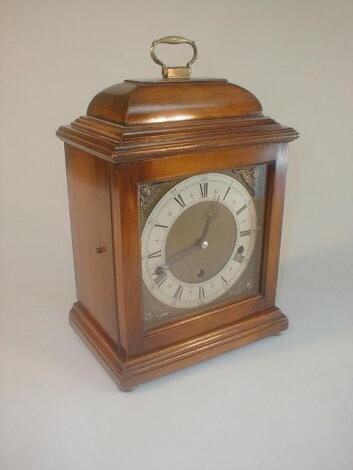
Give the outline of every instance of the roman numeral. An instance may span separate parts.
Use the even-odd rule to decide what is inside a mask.
[[[237,263],[242,263],[244,260],[244,255],[238,253],[234,256],[233,260],[239,262]]]
[[[228,281],[222,276],[221,275],[221,279],[226,286],[228,283]]]
[[[247,207],[245,203],[240,209],[237,210],[239,211],[236,211],[237,216],[238,215]]]
[[[158,287],[162,287],[160,286],[166,281],[167,277],[167,273],[164,269],[160,274],[158,274],[154,280],[154,281]]]
[[[201,183],[200,185],[201,197],[203,197],[203,198],[208,196],[208,183]]]
[[[183,287],[180,285],[179,285],[174,294],[173,297],[176,300],[180,300],[183,292]]]
[[[158,250],[158,251],[148,254],[148,259],[161,257],[161,250]]]
[[[241,231],[240,233],[240,237],[247,236],[249,236],[251,234],[251,230],[244,230],[246,231]]]
[[[181,206],[179,207],[183,208],[185,207],[185,203],[181,195],[179,194],[173,199]]]
[[[229,186],[223,198],[223,200],[225,200],[229,192],[230,188],[230,186]]]
[[[201,300],[205,298],[204,286],[203,288],[203,286],[199,286],[199,300]]]
[[[161,224],[156,224],[153,226],[158,227],[168,229],[168,226]]]

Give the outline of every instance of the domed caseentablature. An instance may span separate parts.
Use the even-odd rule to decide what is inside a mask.
[[[287,142],[295,139],[298,135],[294,129],[279,125],[272,119],[263,116],[261,103],[251,92],[224,79],[190,79],[191,70],[190,63],[185,67],[167,67],[156,58],[155,54],[151,54],[155,61],[162,66],[164,78],[152,80],[128,80],[103,90],[92,99],[87,110],[87,115],[79,118],[70,125],[59,128],[58,135],[66,142],[78,147],[88,148],[98,156],[115,162],[124,161],[129,158],[142,158],[153,155],[166,155],[170,152],[189,151],[201,149],[206,145],[208,149],[213,147],[230,146],[248,143]]]
[[[174,80],[127,80],[104,90],[94,97],[87,110],[87,115],[91,117],[104,120],[125,126],[135,126],[183,122],[198,121],[220,119],[227,119],[246,116],[262,116],[262,106],[255,96],[248,91],[236,85],[231,84],[222,79],[203,79],[184,80],[176,79]]]

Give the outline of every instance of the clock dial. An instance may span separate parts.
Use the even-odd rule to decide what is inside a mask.
[[[237,180],[225,174],[219,173],[212,173],[189,177],[176,185],[165,194],[153,208],[145,224],[141,239],[142,275],[145,286],[152,296],[164,305],[180,309],[189,309],[213,302],[224,295],[237,283],[249,262],[255,245],[257,230],[257,219],[255,207],[251,196],[245,187]]]

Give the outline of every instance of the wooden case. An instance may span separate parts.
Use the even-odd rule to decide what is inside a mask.
[[[263,115],[260,102],[250,92],[225,80],[178,80],[133,81],[129,80],[102,91],[90,103],[86,116],[81,117],[68,126],[60,127],[57,134],[65,143],[69,200],[77,291],[77,300],[70,313],[71,324],[96,354],[122,390],[130,390],[142,382],[286,329],[288,324],[286,316],[275,306],[275,300],[284,198],[288,143],[298,137],[297,132]],[[253,297],[182,319],[145,331],[143,325],[142,307],[138,183],[253,165],[269,163],[266,199],[266,219],[260,293]]]

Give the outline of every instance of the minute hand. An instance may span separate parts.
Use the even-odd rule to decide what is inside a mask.
[[[207,236],[211,221],[215,218],[216,218],[218,214],[217,209],[217,204],[218,206],[220,196],[218,196],[217,200],[211,203],[212,207],[211,210],[207,211],[205,216],[207,219],[206,223],[201,236],[200,238],[200,242],[205,241],[206,237]]]
[[[177,253],[173,256],[171,256],[167,263],[168,265],[172,265],[174,264],[186,256],[187,256],[199,248],[199,246],[194,244],[195,245],[193,245],[178,253]]]
[[[163,269],[173,266],[176,263],[196,250],[199,249],[199,244],[195,245],[195,244],[181,251],[170,257],[169,258],[161,267]]]

